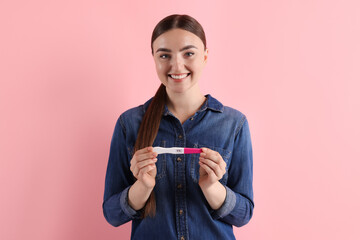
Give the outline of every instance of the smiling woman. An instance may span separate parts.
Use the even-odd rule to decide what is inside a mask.
[[[158,77],[161,84],[155,96],[139,107],[133,108],[121,114],[116,123],[112,139],[106,176],[103,209],[105,219],[115,227],[132,220],[131,239],[235,239],[232,226],[243,226],[251,219],[254,207],[252,181],[253,162],[252,157],[252,148],[248,121],[244,114],[234,109],[224,106],[210,95],[202,95],[198,83],[208,58],[205,34],[201,25],[193,18],[187,15],[171,15],[160,21],[154,29],[151,43],[152,53]],[[158,147],[182,149],[193,148],[201,148],[201,150],[188,154],[181,152],[174,154],[165,153],[158,158]]]
[[[191,32],[181,29],[173,29],[161,34],[153,43],[153,47],[155,51],[154,58],[158,77],[167,89],[168,94],[183,93],[189,90],[195,94],[201,92],[195,86],[197,84],[207,60],[208,52],[201,39]]]

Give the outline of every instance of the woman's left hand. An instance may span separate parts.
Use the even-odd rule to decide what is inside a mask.
[[[200,155],[199,162],[200,166],[199,173],[200,177],[199,178],[199,185],[206,188],[210,186],[216,182],[221,179],[226,172],[226,163],[223,159],[221,155],[217,152],[207,148],[202,148],[202,152]]]

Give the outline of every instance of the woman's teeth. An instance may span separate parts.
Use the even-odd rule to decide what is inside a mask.
[[[188,76],[189,75],[191,74],[189,73],[185,74],[179,75],[172,75],[171,73],[170,77],[174,79],[182,79]]]

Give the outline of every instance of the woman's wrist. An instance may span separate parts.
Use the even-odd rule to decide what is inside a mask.
[[[209,185],[199,183],[199,185],[207,201],[212,209],[216,210],[220,208],[223,204],[226,198],[226,188],[218,181],[214,183]]]
[[[128,202],[131,207],[136,211],[142,209],[145,205],[154,187],[149,187],[143,184],[141,181],[138,180],[130,187],[128,195]]]

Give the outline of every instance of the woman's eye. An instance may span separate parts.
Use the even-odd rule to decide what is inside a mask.
[[[187,51],[186,56],[191,56],[195,54],[192,52],[188,52]]]
[[[160,56],[161,59],[165,59],[169,57],[169,55],[165,54],[161,55]]]

